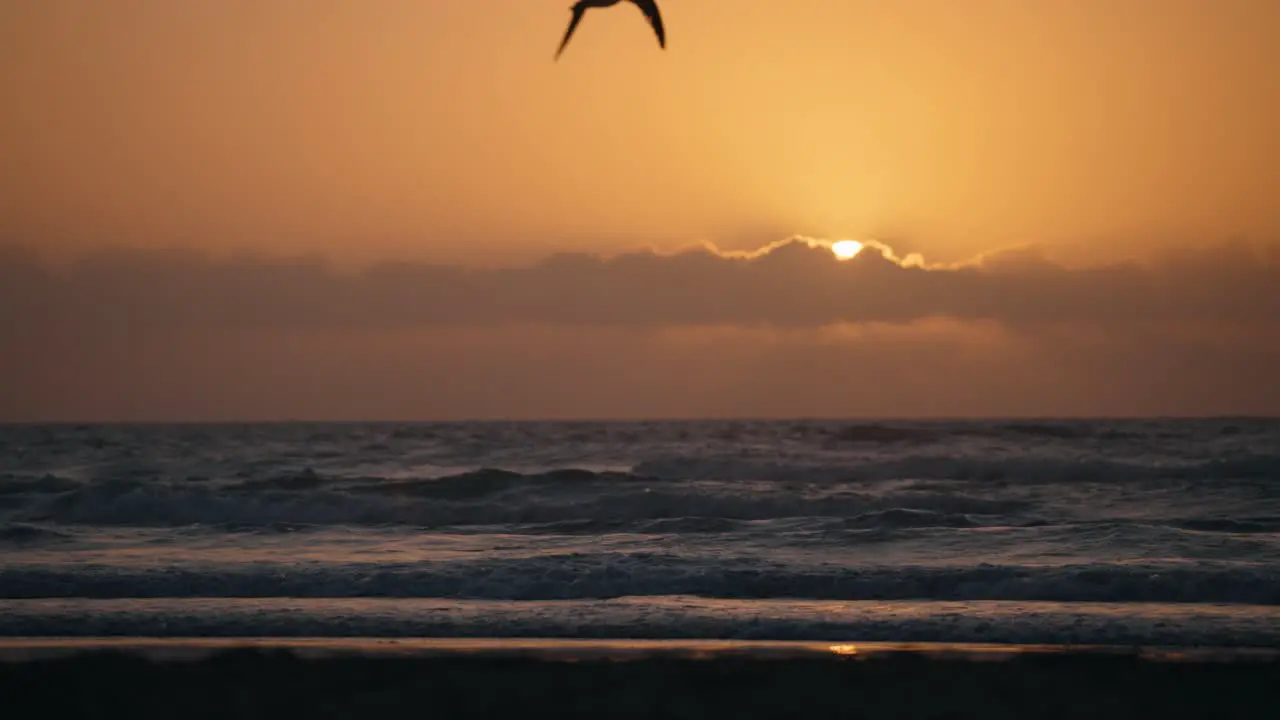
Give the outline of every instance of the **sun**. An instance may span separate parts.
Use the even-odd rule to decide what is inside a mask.
[[[839,260],[847,260],[856,256],[863,248],[862,243],[852,240],[843,240],[831,244],[831,250]]]

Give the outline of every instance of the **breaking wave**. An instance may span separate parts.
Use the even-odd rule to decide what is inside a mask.
[[[602,472],[576,468],[532,473],[487,469],[438,477],[398,478],[328,475],[308,469],[257,477],[175,479],[155,476],[78,480],[48,474],[41,477],[0,476],[0,511],[8,510],[10,521],[113,525],[266,524],[270,523],[439,526],[581,522],[585,517],[602,524],[697,517],[734,521],[797,517],[869,517],[878,512],[887,524],[935,524],[935,514],[949,516],[939,524],[962,528],[973,515],[1009,516],[1029,509],[1026,496],[1003,491],[1058,483],[1093,484],[1158,483],[1172,490],[1190,483],[1212,492],[1214,482],[1229,479],[1246,492],[1274,496],[1274,480],[1280,476],[1280,455],[1257,455],[1185,463],[1033,458],[918,456],[828,465],[808,465],[767,460],[701,457],[656,458],[637,463],[631,472]],[[1207,519],[1187,529],[1249,528],[1266,533],[1269,526],[1242,521]]]
[[[1007,481],[1022,484],[1040,484],[1080,481],[1107,483],[1158,480],[1272,479],[1280,477],[1280,454],[1259,453],[1220,459],[1146,463],[1135,460],[1113,460],[1072,456],[1059,458],[983,457],[940,454],[868,459],[862,462],[829,465],[724,457],[670,457],[647,460],[635,465],[634,472],[640,475],[671,480],[732,480],[819,483],[918,479],[973,481]]]

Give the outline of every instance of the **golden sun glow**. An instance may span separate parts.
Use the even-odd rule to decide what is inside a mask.
[[[855,257],[863,248],[862,243],[851,240],[842,240],[832,244],[831,249],[838,259],[845,260]]]

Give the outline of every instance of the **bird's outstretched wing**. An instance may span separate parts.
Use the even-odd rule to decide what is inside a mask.
[[[565,34],[555,56],[557,60],[564,51],[576,29],[584,16],[587,7],[581,3],[577,3],[572,8],[572,18],[568,26]]]
[[[660,46],[665,49],[666,37],[664,24],[656,0],[631,0],[645,15],[657,36]]]

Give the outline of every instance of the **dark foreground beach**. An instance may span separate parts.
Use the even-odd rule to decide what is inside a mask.
[[[684,718],[831,717],[854,718],[1273,718],[1280,707],[1280,661],[1272,654],[1044,648],[914,647],[801,644],[486,642],[308,641],[61,641],[8,639],[0,647],[0,694],[8,707],[25,708],[47,717],[140,718],[429,717]]]

